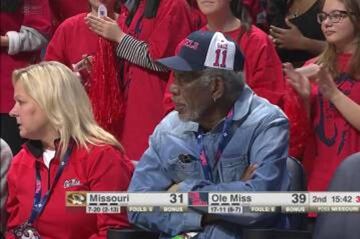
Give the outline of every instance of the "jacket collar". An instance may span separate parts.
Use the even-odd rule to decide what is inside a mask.
[[[31,154],[36,158],[37,158],[41,157],[43,153],[43,149],[42,142],[39,140],[28,140],[24,145],[25,148],[28,149]]]
[[[43,148],[42,142],[39,140],[28,140],[24,145],[24,147],[28,149],[31,154],[36,158],[38,158],[42,156],[44,151]],[[55,139],[54,143],[55,147],[56,152],[57,151],[59,147],[60,139],[58,138],[59,139]]]
[[[239,121],[244,119],[248,115],[250,111],[251,105],[254,95],[253,91],[245,84],[241,94],[237,100],[234,105],[234,115],[233,120],[235,121]]]

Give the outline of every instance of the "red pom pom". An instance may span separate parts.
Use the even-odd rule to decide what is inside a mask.
[[[98,42],[99,46],[92,63],[92,80],[89,86],[88,91],[92,104],[94,116],[99,125],[114,135],[118,140],[120,137],[122,124],[124,116],[124,99],[118,72],[119,67],[115,56],[114,47],[112,43],[100,37]]]
[[[306,110],[301,100],[293,90],[290,88],[284,98],[284,102],[283,109],[287,116],[289,120],[290,126],[290,142],[289,155],[290,155],[298,159],[302,159],[306,145],[309,140],[311,136],[311,128],[310,119],[308,118]]]

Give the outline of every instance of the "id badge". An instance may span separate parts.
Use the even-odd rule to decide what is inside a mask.
[[[103,17],[107,16],[107,9],[105,5],[104,4],[100,4],[98,8],[98,17]]]
[[[41,239],[41,238],[39,234],[36,229],[29,224],[28,223],[24,223],[26,224],[23,224],[14,229],[14,231],[13,232],[16,238],[17,239]]]

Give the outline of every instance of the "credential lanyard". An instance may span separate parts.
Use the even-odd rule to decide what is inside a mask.
[[[72,150],[74,146],[74,143],[70,143],[70,144],[65,153],[62,160],[61,160],[53,182],[48,190],[42,198],[41,195],[41,182],[40,167],[40,163],[36,161],[36,181],[35,188],[34,201],[32,211],[28,220],[29,225],[30,223],[31,225],[40,214],[43,210],[51,193],[52,193],[53,189],[60,177],[66,165],[69,160]]]
[[[227,115],[224,121],[222,133],[218,148],[216,151],[215,156],[214,168],[216,168],[216,166],[223,152],[223,151],[231,139],[233,135],[232,124],[234,112],[233,108]],[[205,150],[204,139],[204,134],[200,132],[199,131],[196,135],[198,143],[200,147],[200,161],[205,178],[210,181],[213,182],[214,179],[212,174],[212,170],[210,166],[208,157]]]

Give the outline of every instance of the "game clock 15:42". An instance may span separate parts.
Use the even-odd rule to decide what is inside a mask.
[[[335,196],[331,196],[330,199],[332,203],[352,203],[353,201],[353,197],[349,195],[348,196],[334,195]],[[359,201],[359,198],[358,199]]]

